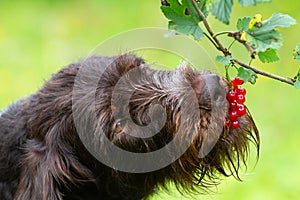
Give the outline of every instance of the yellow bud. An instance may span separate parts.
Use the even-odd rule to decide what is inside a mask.
[[[247,40],[246,32],[244,31],[241,33],[240,40],[244,41],[248,41]]]

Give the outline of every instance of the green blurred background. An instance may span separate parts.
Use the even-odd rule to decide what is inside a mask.
[[[67,1],[49,0],[47,1],[1,1],[0,8],[0,109],[5,108],[8,104],[37,90],[50,75],[62,67],[87,55],[100,43],[113,35],[133,28],[152,27],[167,27],[167,21],[160,11],[160,0],[133,0],[129,1],[119,0],[109,1],[105,0]],[[244,182],[242,183],[230,178],[223,181],[213,194],[192,197],[183,197],[173,189],[168,193],[160,191],[151,199],[204,199],[217,200],[240,199],[246,200],[259,199],[270,200],[299,199],[300,189],[300,126],[299,111],[300,91],[292,87],[264,77],[259,77],[257,84],[253,86],[247,85],[247,104],[253,115],[261,134],[261,155],[256,168],[243,175]],[[283,1],[279,0],[273,0],[272,4],[260,4],[255,7],[242,8],[235,2],[230,26],[225,26],[210,16],[209,19],[215,31],[234,30],[234,25],[237,17],[246,15],[252,16],[260,12],[266,19],[274,12],[289,13],[300,23],[300,1],[296,0]],[[292,50],[300,40],[300,24],[287,29],[281,29],[285,40],[283,47],[280,51],[280,62],[273,64],[262,64],[256,61],[252,64],[262,69],[284,76],[294,76],[300,64],[292,59]],[[247,52],[235,46],[236,55],[244,61],[248,61]],[[218,53],[208,42],[204,41],[200,43],[205,46],[213,58]],[[170,65],[179,62],[170,60]],[[227,45],[230,41],[222,41]],[[255,162],[251,162],[252,167]]]

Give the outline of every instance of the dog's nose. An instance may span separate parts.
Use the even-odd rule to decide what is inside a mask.
[[[204,83],[200,93],[199,102],[199,107],[206,110],[211,110],[213,106],[219,106],[223,104],[226,99],[226,90],[223,84],[221,79],[218,75],[214,74],[210,74],[202,76],[203,80]]]

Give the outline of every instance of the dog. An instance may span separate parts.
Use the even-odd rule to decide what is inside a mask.
[[[93,56],[63,68],[48,81],[35,93],[8,106],[0,113],[0,200],[69,200],[73,199],[136,200],[145,199],[162,188],[167,188],[169,182],[173,182],[178,190],[183,193],[201,193],[218,184],[221,177],[234,176],[239,179],[239,169],[246,163],[251,141],[255,144],[259,153],[259,133],[249,112],[239,119],[240,125],[237,129],[230,128],[224,123],[228,117],[229,105],[226,99],[226,94],[230,87],[227,81],[219,75],[208,72],[201,72],[191,67],[186,63],[171,71],[155,70],[141,58],[133,54],[124,54],[115,56]],[[162,154],[153,157],[149,156],[161,150]],[[124,152],[134,156],[127,159]],[[112,152],[116,147],[118,154]],[[143,160],[137,160],[141,154]],[[100,155],[95,155],[93,151]]]

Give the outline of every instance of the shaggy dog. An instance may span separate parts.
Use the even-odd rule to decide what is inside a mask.
[[[187,193],[200,193],[217,184],[223,175],[239,177],[238,171],[247,159],[250,141],[254,142],[259,150],[259,137],[257,129],[249,113],[239,119],[240,125],[236,130],[224,125],[228,114],[228,104],[225,97],[229,87],[228,83],[218,75],[196,71],[186,64],[172,71],[153,70],[140,58],[130,54],[111,57],[92,57],[68,66],[52,76],[39,91],[12,104],[0,113],[0,200],[63,200],[78,199],[131,200],[146,199],[158,189],[167,188],[168,182],[173,182],[179,191]],[[145,155],[144,161],[139,164],[133,159],[122,159],[124,154],[113,154],[106,142],[110,141],[116,148],[138,155]],[[154,153],[161,149],[165,150],[161,157],[147,158],[148,153]],[[155,131],[153,135],[144,134],[145,127],[149,127],[148,132]],[[114,160],[121,160],[122,166],[117,165]],[[99,157],[93,155],[93,151],[100,153]],[[175,140],[173,148],[167,147]],[[107,163],[100,161],[105,158]],[[94,85],[89,83],[97,81]],[[79,76],[79,71],[84,72]],[[144,164],[145,168],[140,168]]]

